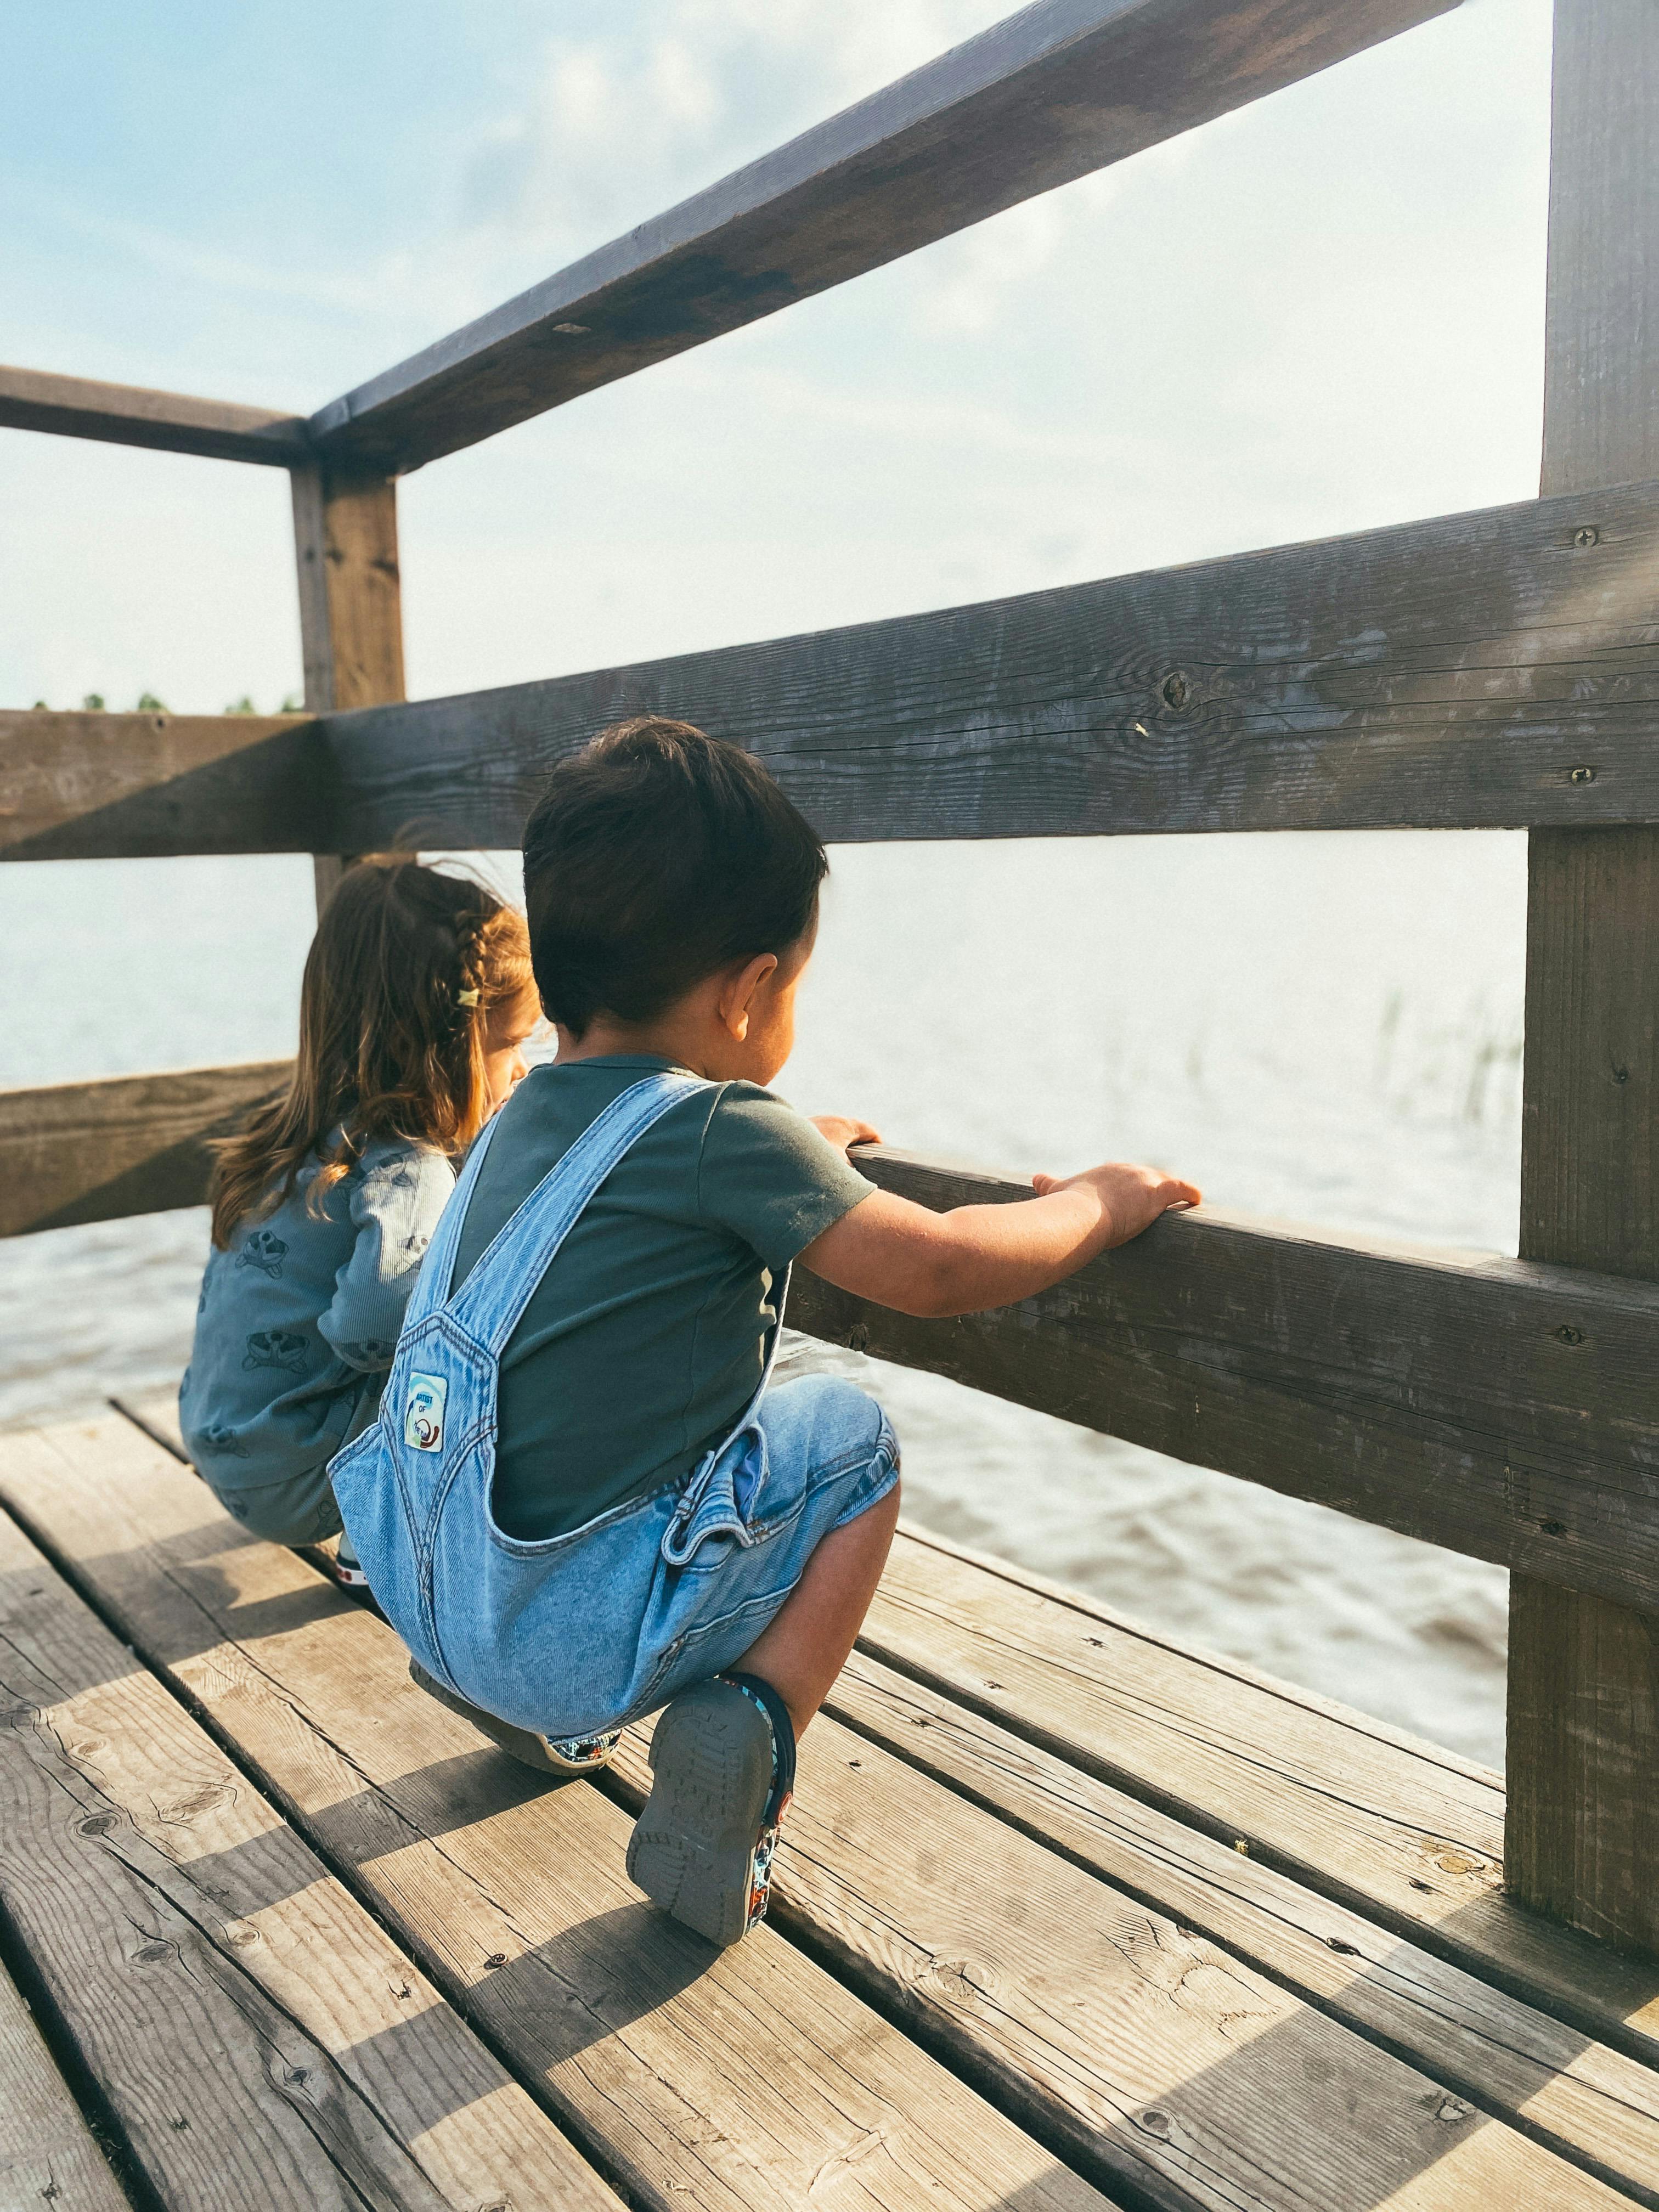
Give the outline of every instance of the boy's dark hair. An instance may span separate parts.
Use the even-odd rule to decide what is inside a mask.
[[[781,954],[809,931],[829,863],[821,842],[765,769],[748,753],[681,721],[643,716],[615,725],[555,768],[526,824],[524,841],[525,887],[534,973],[547,1015],[580,1036],[600,1012],[631,1023],[650,1020],[712,973],[759,952]]]

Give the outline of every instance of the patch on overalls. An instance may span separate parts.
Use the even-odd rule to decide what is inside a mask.
[[[423,1451],[438,1451],[442,1446],[447,1385],[447,1379],[416,1372],[410,1375],[405,1413],[404,1431],[405,1442],[410,1448]]]

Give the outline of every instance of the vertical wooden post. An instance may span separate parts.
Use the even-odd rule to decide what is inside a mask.
[[[383,477],[335,477],[315,466],[294,470],[292,478],[306,708],[317,714],[404,700],[404,689],[395,481]],[[343,856],[318,855],[314,863],[319,914],[345,865]]]
[[[1530,839],[1521,1243],[1522,1255],[1659,1278],[1659,829],[1534,831]],[[1543,492],[1586,494],[1575,542],[1594,596],[1597,489],[1659,474],[1659,7],[1651,0],[1556,0]],[[1659,1953],[1659,1618],[1516,1575],[1511,1583],[1507,1876],[1516,1896],[1613,1942]]]

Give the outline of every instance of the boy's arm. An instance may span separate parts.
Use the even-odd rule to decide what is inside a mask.
[[[1034,1177],[1035,1198],[1022,1203],[967,1206],[941,1214],[886,1191],[874,1191],[800,1253],[800,1264],[836,1286],[911,1316],[941,1318],[1015,1303],[1061,1280],[1103,1250],[1128,1242],[1167,1209],[1197,1205],[1200,1193],[1188,1182],[1146,1167],[1109,1163],[1070,1178]]]

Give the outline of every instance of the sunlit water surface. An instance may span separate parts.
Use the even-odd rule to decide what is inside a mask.
[[[1023,1172],[1137,1156],[1180,1167],[1218,1204],[1323,1225],[1513,1253],[1517,1203],[1524,841],[1509,835],[1349,834],[841,849],[794,1059],[779,1086],[805,1109],[861,1113],[896,1143]],[[908,1511],[942,1534],[1024,1564],[1187,1640],[1239,1656],[1495,1764],[1501,1760],[1506,1579],[1502,1571],[922,1376],[861,1362],[901,1431]],[[0,872],[0,930],[13,955],[0,1081],[17,1085],[288,1052],[312,912],[308,862],[240,860],[15,866]],[[176,1377],[187,1352],[206,1218],[195,1212],[67,1231],[0,1245],[0,1419],[11,1423]]]

